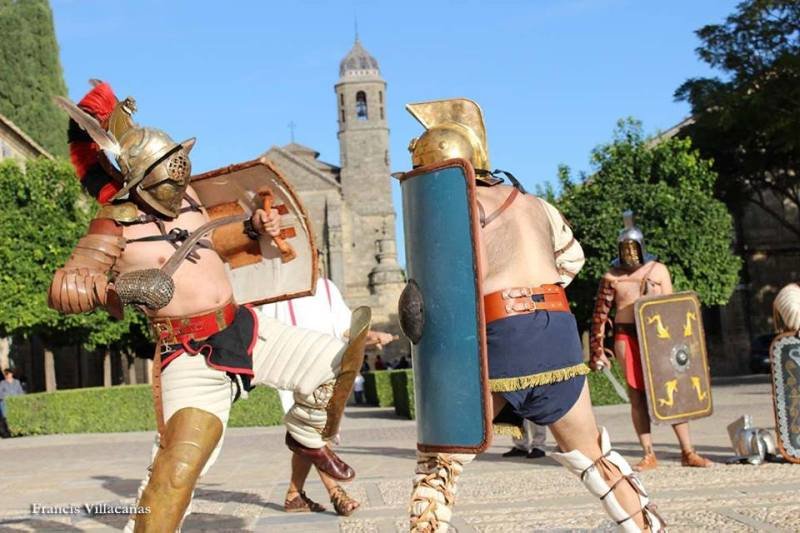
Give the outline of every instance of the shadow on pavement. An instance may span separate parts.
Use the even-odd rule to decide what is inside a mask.
[[[397,415],[393,408],[380,408],[371,407],[367,408],[359,406],[348,406],[345,415],[346,418],[359,419],[366,419],[370,418],[375,419],[383,419],[406,420],[407,419]]]
[[[81,528],[58,522],[47,520],[42,520],[34,518],[24,518],[22,519],[13,519],[0,521],[0,532],[15,532],[20,531],[16,527],[25,526],[35,531],[62,532],[78,532],[83,530]],[[1,526],[16,526],[15,528]]]

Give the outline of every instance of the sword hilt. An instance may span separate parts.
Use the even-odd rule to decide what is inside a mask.
[[[279,250],[282,262],[285,263],[295,259],[297,255],[292,246],[288,243],[279,235],[271,237],[276,246]],[[263,199],[263,208],[268,214],[271,209],[274,198],[274,194],[270,188],[265,187],[258,190],[258,195]]]

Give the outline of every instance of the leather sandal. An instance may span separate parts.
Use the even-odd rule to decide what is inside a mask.
[[[642,472],[654,469],[658,466],[658,462],[655,453],[648,453],[635,465],[631,468],[637,472]]]
[[[287,498],[284,503],[284,509],[286,513],[309,512],[323,512],[326,510],[324,506],[312,500],[306,495],[304,491],[301,491],[297,493],[297,496],[291,499]]]
[[[681,465],[687,467],[693,467],[706,468],[714,466],[714,462],[706,458],[699,455],[693,450],[687,452],[681,451]]]
[[[360,507],[360,503],[356,500],[350,497],[342,487],[337,485],[330,495],[331,502],[334,507],[336,514],[340,516],[349,516]]]

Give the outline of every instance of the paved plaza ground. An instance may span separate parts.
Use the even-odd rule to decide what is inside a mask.
[[[309,495],[330,509],[320,514],[286,514],[281,510],[289,474],[289,453],[283,444],[283,428],[230,429],[219,460],[197,489],[193,515],[188,518],[183,531],[273,531],[390,533],[407,528],[406,509],[414,463],[415,423],[396,418],[392,409],[349,408],[339,451],[359,474],[347,491],[362,501],[362,508],[349,518],[340,520],[331,510],[319,479],[312,478],[307,487]],[[32,515],[31,504],[132,503],[149,458],[152,433],[127,433],[30,437],[0,441],[2,469],[0,476],[0,531],[57,531],[110,530],[122,528],[126,517],[111,515]],[[720,466],[705,470],[680,468],[679,449],[670,428],[658,426],[654,434],[661,467],[642,476],[647,487],[673,531],[800,531],[800,466],[777,464]],[[510,438],[497,436],[490,450],[466,468],[460,487],[454,524],[459,533],[571,530],[612,530],[612,524],[579,482],[551,459],[505,459],[499,455],[510,447]],[[725,427],[741,414],[751,414],[759,427],[774,426],[769,383],[764,376],[730,383],[717,383],[714,388],[714,416],[692,423],[692,433],[699,451],[720,462],[733,455]],[[640,453],[630,422],[628,405],[601,407],[596,410],[600,423],[608,427],[617,449],[633,463]]]

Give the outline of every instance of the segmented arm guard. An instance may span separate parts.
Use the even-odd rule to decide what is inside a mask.
[[[109,274],[125,247],[125,239],[120,235],[90,233],[81,238],[71,256],[64,266],[55,272],[48,294],[48,306],[62,313],[69,314],[88,312],[99,306],[106,306]]]
[[[604,346],[605,326],[614,303],[615,295],[615,289],[612,282],[605,278],[602,278],[600,283],[596,297],[592,320],[590,343],[590,350],[592,362],[604,354]]]

